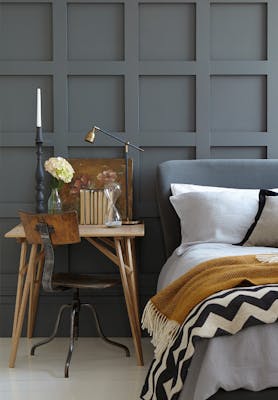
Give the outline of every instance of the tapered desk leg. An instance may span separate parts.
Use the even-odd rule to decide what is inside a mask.
[[[138,274],[136,258],[136,253],[135,240],[133,237],[130,241],[131,247],[131,256],[133,261],[134,279],[135,288],[136,296],[138,311],[138,316],[140,316],[139,309],[140,311],[139,304],[139,291]]]
[[[139,328],[140,330],[139,311],[139,304],[138,285],[137,270],[135,261],[134,252],[135,248],[133,246],[132,239],[128,238],[125,238],[125,247],[127,264],[128,264],[131,270],[131,274],[128,274],[128,278],[130,283],[131,291],[132,296],[133,294],[133,301],[136,308],[136,315],[138,322]]]
[[[34,329],[37,310],[38,304],[41,281],[43,271],[44,259],[44,255],[41,248],[41,254],[40,252],[38,259],[37,268],[38,269],[34,268],[33,275],[31,279],[30,293],[29,308],[28,318],[27,331],[27,336],[28,338],[32,338]]]
[[[132,303],[134,310],[134,314],[136,326],[136,333],[137,331],[136,337],[138,350],[139,354],[139,357],[141,364],[138,365],[143,365],[143,357],[141,345],[141,328],[139,316],[139,300],[138,287],[137,272],[135,260],[134,251],[135,250],[132,246],[132,239],[128,237],[125,240],[126,264],[130,267],[130,271],[127,275],[127,278],[130,292],[132,299]]]
[[[35,265],[34,267],[30,269],[30,273],[29,284],[30,284],[29,289],[29,306],[27,324],[27,338],[31,338],[32,337],[31,332],[31,324],[32,318],[34,311],[33,302],[34,294],[34,290],[35,272]],[[30,268],[30,266],[27,267]]]
[[[135,297],[133,292],[133,288],[130,282],[130,278],[127,277],[127,274],[133,274],[133,270],[129,269],[129,271],[126,270],[122,247],[121,242],[119,238],[115,238],[114,240],[117,256],[119,260],[119,267],[122,283],[125,299],[129,320],[133,339],[136,355],[138,365],[141,366],[144,364],[143,360],[143,356],[141,342],[141,334],[140,327],[138,323],[138,315],[136,303],[134,300]]]
[[[31,280],[34,274],[35,264],[36,266],[37,245],[33,244],[31,248],[27,271],[25,280],[24,284],[23,293],[19,307],[17,320],[16,327],[14,330],[12,338],[12,344],[9,363],[9,368],[13,368],[15,364],[16,357],[19,341],[21,335],[24,318],[25,313],[30,290]]]
[[[21,248],[20,259],[18,277],[17,288],[16,299],[14,315],[12,337],[13,337],[17,326],[19,310],[19,307],[21,303],[23,286],[24,278],[24,276],[26,272],[26,263],[27,247],[27,243],[25,240],[21,242]]]

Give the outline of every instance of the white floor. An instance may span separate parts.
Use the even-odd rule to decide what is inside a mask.
[[[38,338],[29,340],[22,337],[19,348],[15,368],[8,368],[8,363],[10,347],[10,338],[0,338],[0,400],[7,400],[117,400],[138,400],[139,396],[153,353],[153,348],[148,338],[142,338],[145,366],[139,368],[136,364],[132,339],[128,338],[114,338],[120,342],[127,345],[131,352],[131,357],[127,358],[123,350],[108,345],[98,338],[79,338],[74,350],[69,371],[69,378],[65,379],[63,375],[64,364],[67,352],[68,338],[57,338],[52,342],[36,350],[37,354],[33,356],[29,356],[32,343],[38,342]]]

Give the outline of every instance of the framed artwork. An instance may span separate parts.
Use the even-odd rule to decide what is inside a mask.
[[[126,195],[125,174],[126,168],[125,163],[125,159],[107,158],[109,159],[75,158],[68,159],[75,172],[71,183],[63,185],[62,189],[60,191],[64,211],[75,210],[80,214],[80,189],[103,189],[105,185],[114,182],[119,183],[121,190],[121,195],[120,195],[116,205],[123,219],[126,219],[126,210],[125,203]],[[128,188],[129,195],[128,202],[129,218],[132,218],[133,194],[133,163],[131,158],[128,161],[129,177]]]

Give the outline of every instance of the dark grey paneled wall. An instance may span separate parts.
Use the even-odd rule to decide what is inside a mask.
[[[17,222],[17,209],[34,209],[35,130],[36,88],[42,87],[44,146],[44,159],[53,154],[68,157],[121,157],[122,147],[100,134],[94,146],[84,143],[84,135],[91,126],[96,124],[144,148],[144,153],[131,152],[135,167],[135,185],[134,214],[146,222],[146,238],[137,241],[141,302],[142,306],[155,289],[156,276],[163,262],[162,240],[154,193],[155,169],[158,163],[170,159],[217,158],[274,158],[278,156],[278,121],[277,117],[278,89],[278,0],[248,0],[195,0],[143,0],[83,0],[0,1],[0,212],[1,233],[3,234]],[[0,335],[10,335],[15,295],[19,244],[1,237],[0,253],[1,313]],[[129,331],[121,290],[96,295],[95,299],[109,334],[128,335]],[[115,268],[86,243],[59,255],[62,262],[67,255],[72,270],[115,272]],[[57,308],[57,299],[42,294],[36,331],[38,335],[46,335]],[[95,333],[84,318],[83,334]]]

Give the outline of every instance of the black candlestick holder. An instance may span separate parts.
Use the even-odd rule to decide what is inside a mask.
[[[37,161],[35,177],[36,183],[36,212],[39,213],[44,213],[45,211],[44,198],[44,170],[42,160],[42,147],[43,143],[42,132],[42,128],[37,126],[36,131],[36,147]]]

